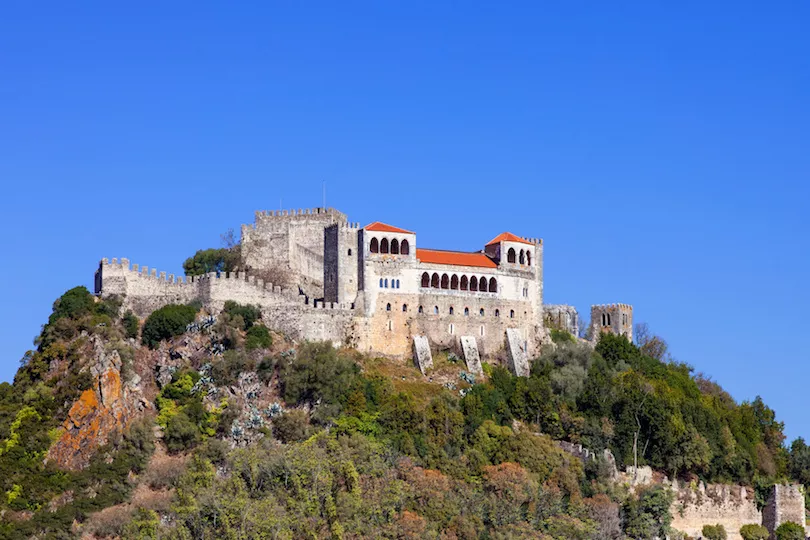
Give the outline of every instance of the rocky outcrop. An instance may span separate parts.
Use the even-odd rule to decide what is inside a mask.
[[[69,469],[79,469],[87,465],[96,449],[110,441],[113,434],[125,428],[133,419],[152,406],[143,396],[138,385],[139,378],[136,374],[131,381],[122,381],[122,361],[117,351],[106,352],[103,341],[94,335],[91,339],[94,358],[90,370],[94,382],[93,387],[82,392],[78,400],[73,403],[63,424],[58,438],[49,450],[47,459],[56,463],[61,467]]]

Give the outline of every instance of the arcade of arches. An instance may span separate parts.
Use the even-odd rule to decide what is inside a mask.
[[[421,288],[430,288],[456,290],[476,292],[484,292],[497,293],[498,287],[496,278],[492,277],[488,279],[484,276],[478,277],[474,276],[470,277],[463,275],[460,277],[454,273],[452,276],[445,274],[440,275],[436,273],[431,274],[424,272],[421,277]]]

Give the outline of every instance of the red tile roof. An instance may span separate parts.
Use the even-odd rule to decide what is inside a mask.
[[[410,231],[379,222],[373,222],[365,227],[364,229],[369,231],[386,232],[408,234],[416,234]]]
[[[509,232],[504,232],[499,235],[486,244],[487,246],[505,241],[515,242],[529,244],[531,245],[532,243]]]
[[[492,268],[497,268],[497,264],[483,253],[476,253],[449,251],[416,248],[416,258],[424,263],[439,264],[459,266],[466,266]]]

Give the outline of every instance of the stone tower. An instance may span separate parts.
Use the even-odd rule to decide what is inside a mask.
[[[324,301],[350,305],[355,303],[358,291],[358,266],[362,258],[362,247],[359,243],[359,223],[337,223],[324,229],[324,273],[323,277],[324,289]]]
[[[600,333],[608,332],[617,335],[625,335],[632,343],[633,337],[633,309],[631,305],[625,304],[609,304],[607,305],[595,305],[591,307],[590,338],[594,340],[598,339]]]
[[[324,297],[324,229],[334,224],[345,224],[347,219],[344,214],[332,208],[314,208],[285,211],[262,211],[256,212],[254,224],[241,226],[242,262],[244,269],[261,276],[262,271],[283,272],[289,276],[290,286],[296,286],[308,297],[317,299]]]

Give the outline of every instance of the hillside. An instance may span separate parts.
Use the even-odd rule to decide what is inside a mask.
[[[662,483],[631,489],[617,481],[603,450],[610,449],[620,470],[637,462],[681,483],[728,483],[749,486],[761,508],[774,482],[810,483],[810,451],[801,439],[785,448],[782,424],[760,398],[737,404],[718,384],[695,374],[689,365],[659,360],[650,348],[640,349],[621,336],[604,334],[594,348],[561,331],[532,363],[530,377],[516,377],[499,365],[484,365],[486,377],[475,381],[450,349],[435,355],[435,369],[424,377],[411,363],[371,357],[324,343],[297,343],[263,323],[259,308],[228,302],[220,313],[207,313],[197,304],[165,306],[144,319],[122,310],[119,298],[98,299],[79,286],[60,297],[32,352],[25,353],[13,384],[0,384],[0,535],[5,538],[123,537],[128,538],[532,538],[577,539],[679,537],[670,527],[674,494]],[[598,458],[582,460],[562,449],[559,440],[590,448]]]

